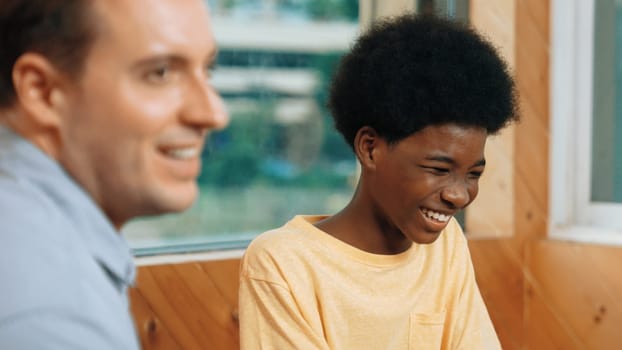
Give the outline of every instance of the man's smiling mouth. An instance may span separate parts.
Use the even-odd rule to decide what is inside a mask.
[[[183,148],[173,148],[165,150],[164,152],[166,155],[175,159],[182,160],[192,159],[198,157],[200,153],[200,147],[185,147]]]

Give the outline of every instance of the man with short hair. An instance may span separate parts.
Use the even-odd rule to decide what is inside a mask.
[[[133,217],[181,211],[190,206],[198,194],[196,180],[201,167],[201,153],[208,131],[224,127],[229,121],[219,96],[209,84],[209,70],[216,56],[216,47],[205,2],[200,0],[3,0],[0,8],[0,202],[0,349],[135,349],[139,347],[128,308],[127,288],[134,282],[135,270],[130,249],[119,233],[121,227]]]

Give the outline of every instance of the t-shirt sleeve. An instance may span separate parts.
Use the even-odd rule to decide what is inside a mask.
[[[270,349],[288,350],[289,349],[328,350],[329,348],[322,334],[315,330],[304,317],[301,306],[284,280],[278,278],[280,273],[277,262],[271,257],[262,252],[258,253],[251,248],[247,252],[242,262],[240,279],[239,300],[240,342],[241,350]]]

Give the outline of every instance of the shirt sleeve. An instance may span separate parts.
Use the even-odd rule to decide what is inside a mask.
[[[59,310],[34,310],[30,313],[0,320],[0,349],[37,350],[41,349],[52,350],[76,350],[89,349],[98,350],[119,349],[119,344],[114,342],[112,338],[87,320],[75,315],[64,313]],[[135,347],[124,349],[135,349]]]
[[[249,277],[245,273],[243,267],[240,283],[239,298],[240,342],[241,350],[270,349],[286,350],[291,349],[320,350],[328,350],[329,348],[322,334],[318,334],[306,321],[296,300],[287,286],[279,283]]]
[[[448,349],[469,349],[500,350],[501,346],[476,282],[475,275],[466,240],[461,231],[457,245],[457,259],[454,261],[456,274],[456,284],[455,288],[456,292],[455,304],[449,318],[449,344]]]

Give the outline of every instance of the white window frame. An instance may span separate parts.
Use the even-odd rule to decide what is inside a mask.
[[[595,0],[552,0],[551,13],[551,83],[550,87],[551,105],[551,136],[549,177],[550,203],[549,237],[556,239],[622,246],[622,204],[590,201],[591,181],[592,128],[593,98],[594,24]]]

